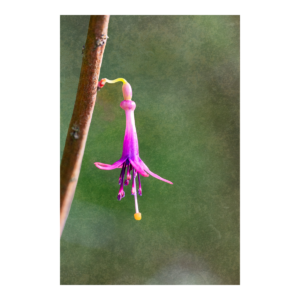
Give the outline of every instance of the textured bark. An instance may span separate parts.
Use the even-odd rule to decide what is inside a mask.
[[[91,16],[89,26],[82,63],[80,78],[73,112],[66,139],[65,146],[61,163],[60,178],[60,234],[61,236],[72,203],[80,171],[83,156],[87,137],[96,99],[98,78],[99,78],[102,59],[107,40],[105,38],[107,34],[109,19],[108,15],[102,16]]]

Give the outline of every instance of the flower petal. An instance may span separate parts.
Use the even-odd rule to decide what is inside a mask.
[[[125,160],[126,162],[126,158],[121,158],[121,159],[115,162],[115,163],[111,165],[98,162],[96,162],[94,163],[97,168],[104,170],[111,170],[117,168],[122,168],[122,164],[123,164]]]
[[[104,167],[110,167],[111,165],[98,162],[94,164],[97,164],[97,168],[99,166],[101,166],[101,170],[103,166]],[[122,165],[121,165],[117,168],[122,168]]]
[[[173,183],[165,179],[154,173],[149,170],[149,169],[141,159],[141,162],[145,171],[154,177],[158,179],[166,182],[170,184],[174,184]]]
[[[136,160],[129,159],[130,162],[135,170],[143,176],[145,177],[149,177],[149,176],[143,169],[140,163]]]

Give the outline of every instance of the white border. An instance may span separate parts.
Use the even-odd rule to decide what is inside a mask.
[[[60,286],[60,18],[58,14],[58,65],[58,101],[57,105],[58,117],[58,157],[58,190],[57,188],[58,196],[58,200],[57,202],[58,206],[57,210],[58,228],[58,234],[57,232],[58,238],[58,286]]]
[[[107,15],[105,14],[114,15],[239,15],[240,17],[240,284],[238,285],[60,285],[60,207],[59,203],[60,195],[60,179],[58,179],[58,286],[61,287],[241,287],[242,285],[242,14],[240,13],[126,13],[100,13],[59,13],[58,16],[58,178],[60,178],[60,19],[59,15]]]

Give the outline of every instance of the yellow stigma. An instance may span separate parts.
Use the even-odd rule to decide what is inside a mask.
[[[141,218],[141,213],[135,213],[134,216],[135,220],[141,220],[142,216]]]

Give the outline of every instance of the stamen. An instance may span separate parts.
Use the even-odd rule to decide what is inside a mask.
[[[125,163],[123,163],[123,164],[120,175],[119,180],[119,184],[120,186],[123,181],[122,179],[124,175],[125,169]]]
[[[134,168],[133,170],[133,174],[132,185],[132,189],[131,194],[134,195],[135,195],[136,191],[135,185],[135,181],[136,173]]]
[[[119,201],[123,198],[125,197],[125,190],[124,192],[123,187],[121,187],[118,194],[117,198]]]
[[[117,198],[120,201],[124,196],[125,198],[125,191],[123,189],[123,180],[126,166],[124,162],[122,169],[120,177],[121,179],[121,185]],[[120,183],[120,180],[119,181]]]
[[[126,186],[129,184],[129,180],[131,179],[129,168],[130,170],[130,165],[128,160],[126,161],[127,169],[127,178],[124,183],[125,187]]]
[[[138,172],[139,189],[138,190],[139,195],[142,196],[142,191],[140,178],[140,174]]]
[[[127,180],[129,180],[130,182],[131,178],[131,174],[130,176],[131,167],[130,169],[131,163],[127,168]]]

